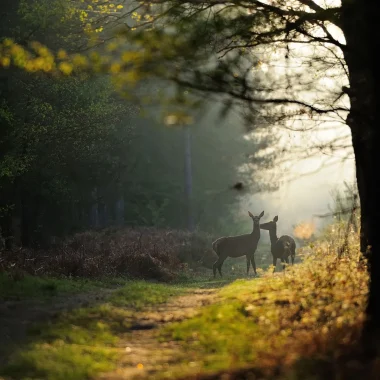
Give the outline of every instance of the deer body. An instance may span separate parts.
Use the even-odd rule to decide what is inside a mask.
[[[271,251],[273,259],[274,271],[275,271],[277,260],[280,259],[282,263],[286,262],[288,265],[289,261],[289,255],[291,258],[292,265],[294,264],[296,244],[294,240],[291,236],[287,235],[282,235],[279,239],[277,236],[277,227],[278,215],[271,222],[260,224],[260,228],[263,229],[268,230],[269,232],[271,244]],[[285,265],[283,267],[285,270]]]
[[[216,275],[216,269],[218,269],[220,276],[222,276],[221,269],[222,266],[227,257],[237,258],[245,255],[247,260],[247,276],[249,272],[250,265],[251,263],[255,274],[256,274],[256,266],[254,258],[254,254],[257,248],[258,242],[260,238],[260,229],[259,220],[264,215],[264,211],[258,216],[253,216],[249,211],[249,215],[253,220],[253,233],[235,236],[222,237],[213,242],[212,245],[213,249],[218,256],[218,260],[213,264],[213,270],[214,278]]]

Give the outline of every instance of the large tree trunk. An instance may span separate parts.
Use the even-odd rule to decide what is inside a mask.
[[[355,152],[356,166],[358,187],[361,201],[361,252],[368,260],[368,267],[370,275],[369,296],[367,307],[367,317],[368,319],[366,329],[371,335],[375,332],[380,332],[380,251],[377,227],[380,216],[378,202],[380,194],[380,187],[378,183],[376,185],[376,177],[378,174],[375,165],[376,146],[380,146],[380,140],[378,130],[373,134],[371,140],[366,142],[353,131],[353,144]]]
[[[364,331],[364,337],[370,339],[366,342],[375,344],[380,331],[380,257],[379,240],[377,236],[377,225],[380,220],[380,209],[379,205],[380,189],[380,183],[377,179],[378,175],[378,169],[376,163],[380,145],[380,119],[379,115],[380,109],[379,95],[380,85],[376,56],[378,40],[378,34],[376,2],[368,0],[342,0],[341,24],[346,40],[345,58],[349,72],[350,89],[347,90],[351,103],[351,109],[346,122],[350,126],[352,133],[352,141],[355,155],[357,180],[361,206],[361,225],[360,242],[362,254],[367,257],[370,276],[369,295],[367,307],[367,321]]]

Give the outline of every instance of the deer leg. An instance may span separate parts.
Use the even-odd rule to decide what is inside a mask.
[[[285,257],[287,258],[285,259],[287,266],[289,263],[289,257]]]
[[[215,279],[216,275],[216,270],[217,268],[221,276],[221,269],[220,269],[224,261],[224,260],[219,257],[217,261],[213,264],[213,274]]]
[[[276,257],[273,257],[273,265],[274,269],[273,267],[273,273],[274,273],[276,269],[276,265],[277,259]]]
[[[294,265],[294,260],[295,258],[293,254],[292,253],[291,258],[292,265]]]
[[[281,262],[283,263],[283,269],[285,272],[285,264],[284,264],[286,260],[287,259],[281,258]]]
[[[224,262],[226,258],[219,258],[218,262],[219,260],[218,268],[217,266],[220,275],[222,278],[222,274],[221,269]]]
[[[219,258],[213,265],[213,273],[214,279],[216,276],[216,272],[217,264],[219,260]]]
[[[249,273],[249,271],[251,261],[251,259],[250,255],[246,255],[247,265],[247,277]]]
[[[257,276],[256,268],[255,259],[253,254],[251,257],[251,261],[255,276],[256,274]]]

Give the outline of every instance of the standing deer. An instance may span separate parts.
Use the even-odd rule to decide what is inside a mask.
[[[263,224],[260,224],[260,228],[269,231],[270,238],[271,244],[271,251],[273,258],[274,272],[276,268],[277,259],[280,259],[282,263],[286,262],[288,265],[289,261],[289,256],[291,256],[291,261],[293,266],[294,263],[296,244],[294,240],[291,236],[284,235],[279,238],[277,236],[277,226],[278,216],[274,216],[274,220]],[[285,269],[285,263],[282,268]]]
[[[242,235],[226,237],[221,237],[212,243],[213,250],[215,251],[219,258],[213,265],[213,270],[214,278],[216,275],[216,269],[218,269],[221,277],[222,275],[221,268],[227,257],[237,258],[245,255],[247,260],[247,275],[248,275],[251,262],[255,274],[256,276],[256,266],[254,258],[254,254],[257,248],[257,245],[260,238],[260,219],[264,214],[264,210],[259,216],[255,216],[250,212],[248,210],[248,215],[253,219],[253,229],[252,233]]]

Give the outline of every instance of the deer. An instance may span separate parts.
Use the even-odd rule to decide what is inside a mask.
[[[273,258],[273,264],[274,268],[273,272],[275,272],[276,267],[277,259],[280,259],[282,263],[287,262],[285,263],[289,264],[289,255],[291,258],[292,265],[294,264],[296,245],[295,240],[291,236],[287,235],[282,235],[279,239],[277,236],[277,226],[278,216],[275,216],[272,221],[266,223],[260,224],[260,229],[267,230],[269,231],[270,240],[271,244],[271,251]],[[283,264],[283,270],[285,270],[285,264]]]
[[[213,273],[215,278],[217,268],[221,278],[222,276],[221,268],[227,257],[237,258],[245,255],[247,262],[247,276],[248,276],[251,263],[256,276],[256,266],[254,258],[254,254],[257,248],[258,242],[260,238],[260,219],[264,214],[263,210],[259,216],[255,216],[248,210],[248,215],[253,219],[253,229],[251,233],[242,235],[223,237],[216,240],[211,244],[219,259],[213,264]]]

